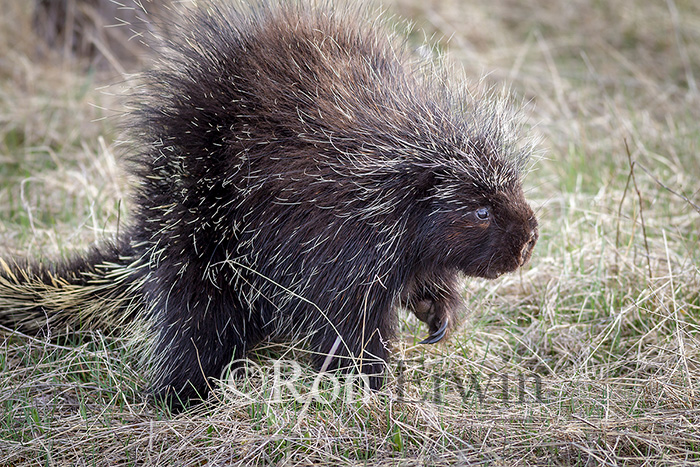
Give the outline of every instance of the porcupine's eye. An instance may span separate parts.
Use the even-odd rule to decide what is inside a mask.
[[[476,217],[480,220],[484,221],[489,219],[490,215],[490,211],[487,207],[484,207],[480,208],[475,211]]]

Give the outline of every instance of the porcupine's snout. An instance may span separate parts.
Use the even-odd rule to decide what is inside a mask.
[[[520,267],[524,266],[529,260],[531,258],[534,247],[539,237],[538,228],[535,225],[530,232],[530,236],[529,241],[526,242],[521,251],[520,258]]]

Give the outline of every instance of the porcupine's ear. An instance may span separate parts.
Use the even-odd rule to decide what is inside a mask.
[[[416,191],[418,198],[423,198],[429,196],[438,182],[438,175],[433,168],[422,168],[415,174],[415,178],[414,180]]]
[[[440,165],[425,165],[421,164],[412,166],[413,173],[411,182],[415,188],[416,197],[418,200],[430,198],[439,186],[450,182],[451,178],[449,169]]]
[[[436,187],[444,180],[444,176],[440,168],[430,164],[402,164],[401,171],[409,176],[408,186],[413,186],[416,200],[421,200],[429,198],[434,192]]]

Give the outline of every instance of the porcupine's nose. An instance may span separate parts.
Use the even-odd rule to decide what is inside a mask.
[[[526,242],[521,251],[520,258],[520,266],[525,265],[530,258],[533,250],[538,238],[538,233],[537,229],[532,229],[530,232],[529,240]]]

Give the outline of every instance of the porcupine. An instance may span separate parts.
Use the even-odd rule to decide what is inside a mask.
[[[395,33],[351,7],[258,0],[252,7],[211,2],[185,16],[177,34],[160,45],[161,60],[147,73],[130,123],[132,138],[146,149],[128,160],[136,182],[131,218],[117,241],[71,261],[45,266],[0,262],[0,324],[32,333],[48,326],[53,329],[100,328],[109,332],[127,325],[147,330],[153,393],[175,405],[203,397],[209,390],[209,378],[217,378],[231,361],[244,358],[249,349],[266,339],[304,340],[312,351],[315,366],[366,373],[373,389],[383,386],[383,370],[397,326],[397,308],[407,308],[428,325],[431,334],[423,343],[439,342],[456,322],[462,303],[459,286],[462,275],[494,279],[527,263],[538,236],[537,221],[524,196],[521,182],[532,149],[521,137],[516,120],[493,94],[472,95],[463,84],[451,82],[441,65],[417,56]]]

